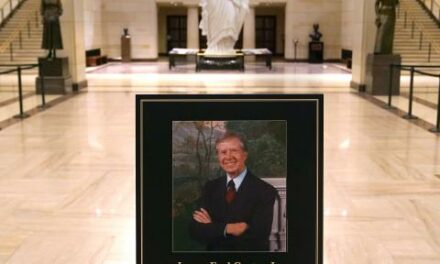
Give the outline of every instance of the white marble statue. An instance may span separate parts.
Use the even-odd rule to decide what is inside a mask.
[[[237,40],[243,25],[247,13],[249,9],[249,0],[201,0],[200,5],[202,8],[202,19],[200,23],[200,29],[202,30],[202,34],[207,36],[207,49],[204,54],[226,55],[234,52],[234,45]]]

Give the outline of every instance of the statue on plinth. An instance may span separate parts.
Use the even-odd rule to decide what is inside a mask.
[[[202,19],[199,26],[202,31],[202,34],[207,36],[207,49],[204,54],[213,54],[218,55],[235,53],[234,46],[237,41],[247,13],[249,9],[249,0],[201,0],[200,5],[202,8]]]
[[[376,39],[374,53],[377,54],[393,54],[393,48],[394,32],[396,16],[396,7],[400,0],[376,0],[375,4],[376,18],[375,22],[377,29]]]
[[[323,63],[324,55],[324,43],[320,41],[322,37],[323,33],[319,32],[319,24],[315,23],[314,25],[313,23],[313,32],[308,36],[312,39],[309,43],[309,62],[312,63]]]
[[[43,17],[43,31],[42,48],[48,50],[47,58],[51,60],[51,59],[56,58],[56,49],[63,49],[63,46],[61,30],[59,18],[62,15],[63,11],[61,0],[41,0],[40,12]]]
[[[313,29],[314,31],[310,34],[309,35],[310,39],[311,37],[311,41],[318,42],[319,42],[322,36],[322,33],[319,32],[319,24],[313,24]]]
[[[129,36],[128,29],[129,28],[123,28],[123,36],[125,37]]]

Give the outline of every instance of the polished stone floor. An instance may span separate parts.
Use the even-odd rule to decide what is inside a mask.
[[[325,204],[324,209],[324,259],[327,264],[413,263],[422,264],[440,263],[440,137],[364,99],[349,89],[350,74],[333,65],[277,64],[272,74],[263,68],[256,72],[222,74],[218,73],[168,72],[166,63],[155,64],[111,65],[88,72],[89,89],[40,113],[3,129],[0,133],[0,263],[135,263],[135,93],[300,93],[309,92],[324,93],[325,102],[324,153]]]

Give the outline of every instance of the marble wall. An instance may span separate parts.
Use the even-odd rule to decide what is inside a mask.
[[[346,49],[352,50],[353,46],[353,40],[357,35],[353,30],[353,29],[355,6],[356,1],[354,0],[342,0],[341,15],[341,48]]]
[[[108,56],[114,58],[120,58],[120,38],[123,32],[123,28],[128,28],[132,38],[132,56],[134,59],[139,58],[157,59],[158,55],[158,36],[157,7],[154,0],[126,0],[122,1],[102,0],[102,7],[103,35],[102,42],[105,50]]]
[[[85,45],[86,50],[92,49],[101,48],[103,53],[106,53],[103,46],[102,35],[102,30],[104,26],[102,22],[102,0],[85,0],[84,3],[84,23]]]
[[[324,42],[324,59],[329,59],[340,58],[341,46],[341,14],[342,0],[288,0],[286,6],[286,29],[285,45],[286,49],[285,53],[285,57],[289,59],[294,59],[294,40],[299,39],[297,58],[300,59],[306,59],[308,56],[308,47],[309,39],[308,35],[313,31],[312,25],[315,23],[319,23],[320,27],[320,31],[323,35],[322,41]]]

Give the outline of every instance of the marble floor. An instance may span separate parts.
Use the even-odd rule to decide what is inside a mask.
[[[2,128],[2,124],[6,121],[13,120],[15,115],[16,116],[20,114],[19,91],[17,78],[16,74],[0,75],[0,129]],[[23,99],[22,106],[23,113],[29,113],[41,107],[43,103],[41,95],[35,93],[35,83],[36,73],[34,69],[28,74],[22,75],[22,95]],[[45,103],[50,103],[61,98],[61,95],[45,95]]]
[[[108,264],[135,263],[135,93],[302,93],[309,92],[324,93],[325,106],[324,147],[324,183],[325,187],[324,222],[324,259],[326,264],[368,264],[372,263],[425,264],[440,263],[440,136],[429,132],[364,99],[349,88],[350,74],[335,65],[320,66],[303,64],[277,63],[272,74],[263,68],[255,72],[225,74],[206,72],[201,73],[168,71],[165,62],[153,64],[112,65],[88,71],[87,76],[90,86],[88,90],[33,116],[0,131],[0,263],[104,263]]]

